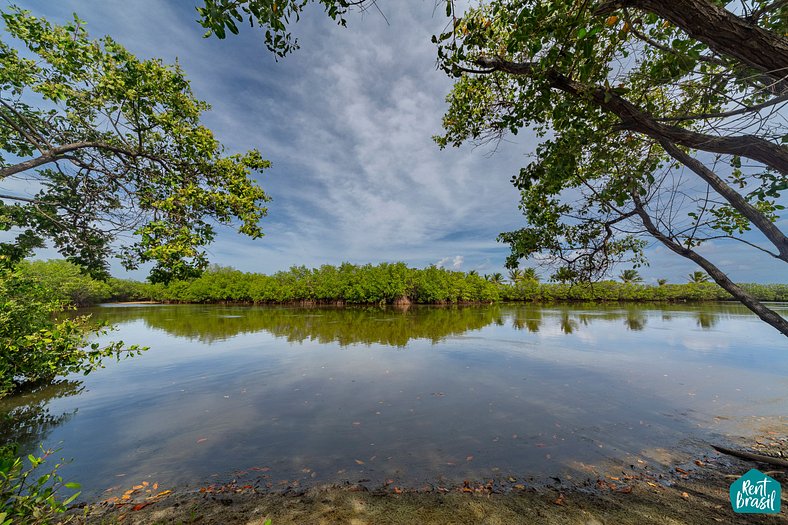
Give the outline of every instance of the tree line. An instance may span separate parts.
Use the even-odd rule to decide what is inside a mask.
[[[481,275],[474,271],[465,273],[432,266],[422,269],[409,267],[403,262],[359,265],[344,263],[338,266],[326,265],[316,268],[297,266],[271,274],[251,273],[214,265],[199,277],[162,283],[154,283],[112,278],[105,281],[97,280],[83,273],[78,266],[63,260],[25,262],[20,267],[23,275],[48,291],[49,297],[74,306],[85,306],[102,302],[151,301],[174,303],[233,303],[266,304],[310,303],[319,304],[442,304],[487,303],[513,301],[537,302],[580,301],[614,302],[619,301],[724,301],[733,299],[730,294],[714,283],[704,282],[702,275],[690,274],[688,283],[670,284],[661,279],[658,285],[641,284],[627,270],[621,273],[622,282],[604,281],[593,283],[541,283],[534,272],[510,273],[508,281],[501,280],[497,274]],[[788,301],[788,284],[741,284],[749,292],[763,301]]]

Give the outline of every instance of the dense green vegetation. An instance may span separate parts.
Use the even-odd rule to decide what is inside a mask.
[[[112,278],[105,282],[95,280],[81,273],[78,267],[65,261],[38,261],[20,265],[20,273],[39,286],[52,290],[50,297],[82,306],[99,302],[147,300],[178,303],[241,303],[264,304],[300,303],[333,304],[390,304],[400,302],[426,304],[448,304],[507,301],[546,302],[569,301],[699,301],[732,300],[731,295],[715,284],[708,282],[650,285],[633,282],[604,281],[585,284],[540,283],[534,277],[502,283],[491,277],[485,278],[473,272],[466,273],[433,267],[422,269],[409,268],[403,263],[386,263],[360,266],[347,263],[337,266],[326,265],[315,269],[296,267],[270,275],[243,272],[231,268],[214,266],[196,279],[153,284]],[[788,301],[788,284],[742,284],[744,288],[763,301]]]
[[[72,305],[95,302],[108,296],[109,285],[80,274],[79,268],[65,261],[50,261],[12,266],[0,264],[0,398],[24,385],[49,382],[57,376],[75,372],[87,373],[99,367],[103,358],[112,356],[119,357],[138,350],[135,346],[124,350],[122,342],[111,343],[106,346],[88,342],[92,335],[105,332],[105,326],[91,323],[86,316],[67,318],[62,314]]]
[[[667,284],[656,286],[608,281],[584,284],[539,283],[535,280],[520,280],[513,284],[490,281],[477,275],[431,267],[420,269],[408,268],[404,263],[356,266],[347,263],[338,267],[325,266],[315,269],[297,267],[270,275],[243,272],[229,268],[213,268],[197,279],[173,282],[168,285],[154,285],[138,288],[146,298],[160,301],[198,303],[217,302],[284,303],[297,301],[340,302],[355,304],[392,303],[403,297],[414,303],[430,304],[473,302],[518,301],[674,301],[731,300],[731,295],[714,283]],[[788,285],[751,285],[743,285],[762,300],[773,301],[788,300]]]

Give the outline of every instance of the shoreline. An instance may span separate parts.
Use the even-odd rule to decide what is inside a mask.
[[[302,524],[469,524],[527,524],[564,525],[637,524],[788,523],[788,510],[784,505],[781,514],[734,514],[729,501],[728,488],[734,480],[752,468],[758,468],[778,480],[784,488],[788,485],[788,470],[742,460],[711,451],[694,461],[689,456],[663,465],[632,465],[631,470],[619,464],[618,469],[576,480],[553,478],[548,482],[513,479],[498,479],[447,486],[428,484],[418,487],[401,487],[391,484],[374,487],[352,482],[305,487],[293,486],[271,491],[238,479],[222,485],[209,485],[156,493],[142,488],[130,493],[126,499],[113,498],[97,503],[83,504],[67,513],[79,525],[116,524],[235,524],[262,525],[270,518],[273,525]],[[788,436],[777,437],[778,455],[788,455]],[[759,439],[752,448],[758,450]]]

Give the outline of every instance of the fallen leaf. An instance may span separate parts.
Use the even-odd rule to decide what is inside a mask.
[[[703,462],[702,462],[699,460],[695,460],[694,462],[697,466],[702,467],[704,466]]]
[[[168,495],[172,493],[172,490],[166,490],[159,493],[154,496],[156,498]]]
[[[466,461],[470,462],[471,461],[475,458],[474,457],[473,455],[469,455],[466,457]]]
[[[152,502],[143,502],[145,503],[140,503],[132,507],[132,511],[137,511],[141,510],[146,507],[152,504]]]
[[[553,503],[557,505],[561,505],[561,506],[565,505],[565,498],[563,493],[560,493],[558,497]]]
[[[689,494],[686,492],[682,492],[681,496],[685,499],[689,499]]]
[[[357,459],[355,461],[358,465],[362,465],[366,463],[365,462],[361,460]]]
[[[675,470],[680,473],[685,475],[689,475],[689,473],[685,470],[679,467],[675,467]]]
[[[515,484],[513,487],[516,489],[520,490],[524,490],[526,489],[525,485],[521,484]]]
[[[617,491],[624,494],[628,494],[632,492],[632,490],[633,490],[631,486],[625,486],[620,489]]]
[[[199,444],[199,443],[203,443],[203,442],[207,441],[207,438],[200,438],[195,442]]]
[[[394,494],[400,494],[402,493],[402,489],[399,489],[401,488],[395,486],[392,490]]]

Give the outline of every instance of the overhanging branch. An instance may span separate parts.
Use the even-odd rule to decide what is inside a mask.
[[[659,122],[652,116],[611,90],[600,86],[581,84],[553,69],[543,73],[551,87],[577,97],[592,101],[596,105],[618,116],[621,121],[619,128],[642,133],[659,141],[667,139],[675,144],[699,150],[730,155],[736,155],[760,162],[784,174],[788,174],[788,149],[757,136],[752,135],[718,136],[701,133],[676,126],[665,125]],[[506,72],[514,75],[533,76],[535,67],[533,63],[519,63],[507,61],[497,57],[483,57],[476,60],[477,65],[489,69]]]
[[[653,236],[672,251],[696,263],[708,273],[717,284],[727,291],[765,322],[769,324],[788,337],[788,321],[777,313],[766,307],[753,296],[729,279],[727,275],[710,261],[693,250],[674,241],[656,227],[638,195],[633,193],[632,198],[635,206],[635,210],[641,219],[646,230]]]

